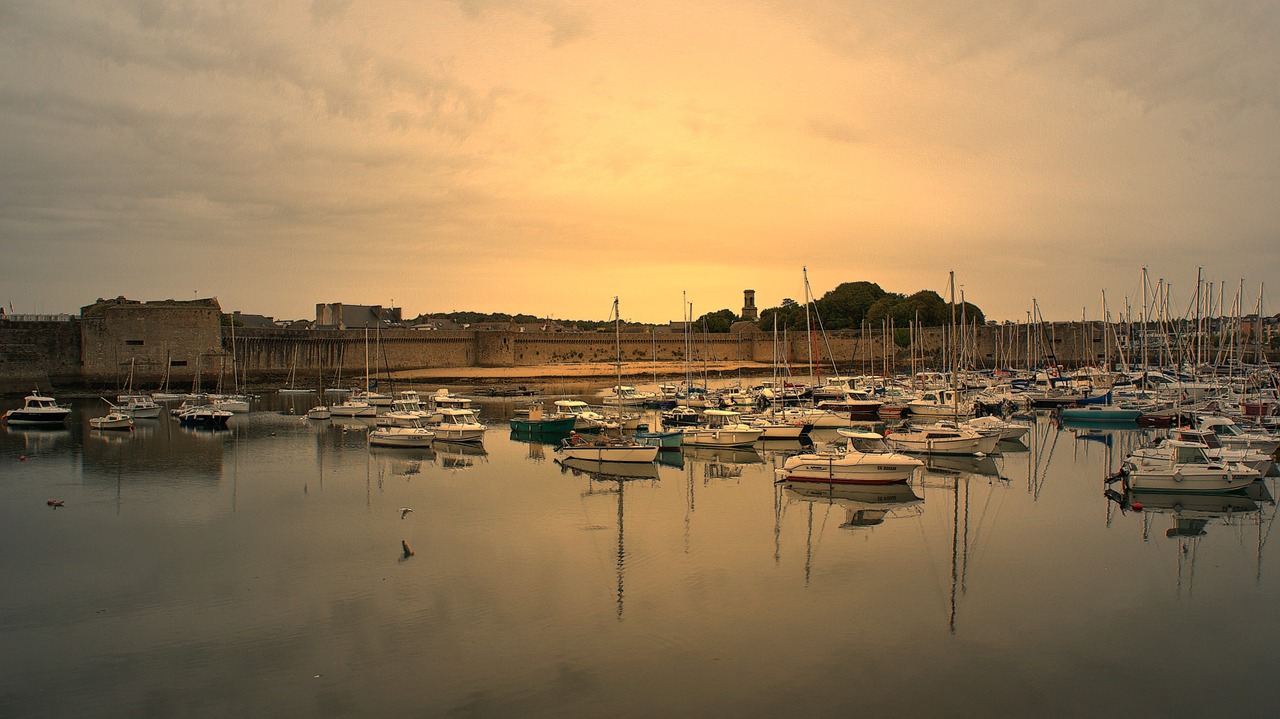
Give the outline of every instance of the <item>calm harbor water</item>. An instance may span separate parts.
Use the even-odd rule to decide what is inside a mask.
[[[831,716],[865,712],[895,715],[1272,715],[1275,702],[1269,681],[1280,654],[1280,555],[1267,545],[1276,512],[1273,478],[1238,499],[1147,496],[1142,512],[1123,512],[1103,495],[1102,478],[1150,431],[1066,428],[1040,416],[1025,442],[989,459],[940,461],[905,491],[796,492],[774,484],[773,472],[792,445],[728,452],[687,449],[634,476],[601,478],[557,463],[553,447],[512,439],[504,421],[515,401],[484,401],[482,414],[492,425],[481,448],[439,444],[434,450],[368,449],[358,421],[307,423],[298,416],[313,398],[264,397],[263,410],[234,418],[228,432],[196,432],[165,419],[140,421],[132,434],[91,431],[86,418],[105,412],[101,401],[79,400],[65,430],[0,429],[0,717],[347,716]]]

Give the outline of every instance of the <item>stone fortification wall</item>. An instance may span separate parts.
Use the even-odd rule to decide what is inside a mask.
[[[623,362],[668,361],[682,361],[687,357],[698,360],[750,360],[768,362],[771,356],[771,345],[762,344],[758,334],[726,335],[692,335],[686,348],[686,337],[676,334],[625,333],[618,338],[612,333],[594,333],[554,333],[548,334],[502,333],[512,338],[512,366],[591,362],[614,362],[620,349]],[[764,356],[757,356],[762,347]]]
[[[372,372],[451,367],[501,367],[614,362],[620,344],[623,362],[674,361],[736,361],[773,362],[774,336],[763,333],[693,335],[687,339],[681,334],[623,333],[618,339],[610,332],[527,333],[498,331],[433,331],[385,330],[369,337],[369,361]],[[285,377],[295,371],[299,384],[316,384],[322,374],[330,384],[340,366],[343,378],[363,377],[365,366],[365,336],[363,330],[285,330],[237,329],[235,354],[238,367],[252,379]],[[870,332],[840,331],[815,336],[811,341],[801,332],[777,338],[778,358],[798,368],[807,365],[811,356],[826,369],[833,363],[841,373],[882,372],[888,354],[891,369],[902,372],[911,368],[912,348],[899,346],[878,329]],[[1101,325],[1086,324],[1082,343],[1080,323],[1060,323],[1033,334],[1034,361],[1075,364],[1083,352],[1088,362],[1102,360]],[[1027,360],[1025,328],[984,326],[969,335],[968,363],[994,368],[998,357],[1021,366]],[[943,366],[947,328],[926,328],[917,333],[917,369]],[[225,327],[223,342],[228,358],[232,351],[231,331]]]
[[[221,310],[216,300],[136,302],[119,299],[98,302],[82,309],[80,324],[81,336],[79,362],[83,381],[90,384],[121,386],[133,368],[134,387],[156,385],[164,379],[167,369],[171,383],[190,383],[198,371],[207,377],[220,361],[222,353]]]
[[[344,385],[362,382],[365,366],[365,332],[361,330],[296,330],[235,328],[223,327],[217,300],[137,302],[120,299],[99,302],[83,309],[81,319],[68,322],[0,322],[0,392],[15,393],[64,384],[121,387],[132,364],[137,388],[157,387],[168,367],[172,389],[189,387],[199,372],[204,390],[229,383],[232,365],[254,384],[282,382],[293,372],[297,386],[333,385],[340,371]],[[623,361],[635,365],[651,361],[752,361],[767,364],[773,361],[776,340],[770,332],[715,335],[626,332],[616,339],[612,332],[555,333],[494,331],[425,331],[391,329],[369,334],[369,364],[372,372],[458,367],[500,367],[613,362],[620,343]],[[813,338],[791,331],[777,338],[778,355],[794,368],[806,367],[811,355],[827,372],[864,373],[884,371],[886,354],[895,372],[910,370],[914,353],[918,369],[942,367],[947,328],[929,328],[918,331],[916,350],[902,347],[880,330],[834,332]],[[1055,363],[1071,367],[1081,362],[1098,363],[1104,358],[1104,326],[1100,323],[1051,323],[1027,333],[1026,325],[983,326],[969,332],[966,364],[982,367]],[[1116,360],[1115,333],[1107,328],[1108,355]]]
[[[17,322],[0,320],[0,393],[11,394],[30,392],[33,388],[49,391],[60,386],[79,382],[80,331],[78,322]]]
[[[477,365],[476,333],[469,331],[444,331],[384,330],[366,335],[364,330],[300,330],[236,329],[234,341],[229,328],[224,331],[223,343],[228,356],[234,353],[238,370],[244,372],[251,382],[263,379],[284,379],[293,373],[297,386],[316,386],[322,379],[326,387],[335,386],[340,370],[343,386],[362,383],[366,365],[366,346],[370,372],[375,375],[380,371],[448,367],[468,367]]]

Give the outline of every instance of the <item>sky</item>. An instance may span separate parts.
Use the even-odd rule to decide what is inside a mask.
[[[1272,2],[1033,2],[1024,0],[852,2],[841,0],[593,2],[278,0],[43,0],[0,4],[0,302],[18,312],[72,312],[102,296],[149,300],[217,296],[223,308],[290,319],[314,318],[316,302],[396,305],[408,315],[459,310],[520,313],[564,319],[605,319],[618,295],[623,319],[655,323],[681,318],[686,296],[695,314],[742,307],[742,289],[755,289],[758,308],[805,298],[804,274],[817,297],[845,281],[872,281],[891,292],[947,291],[948,277],[992,319],[1024,319],[1034,299],[1045,319],[1099,318],[1104,291],[1111,311],[1141,304],[1142,272],[1170,284],[1171,306],[1190,307],[1198,271],[1231,306],[1242,282],[1246,312],[1280,287],[1280,10]]]

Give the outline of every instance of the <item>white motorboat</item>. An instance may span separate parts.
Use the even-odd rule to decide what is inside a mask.
[[[374,407],[390,407],[393,401],[393,397],[387,394],[374,391],[365,391],[356,389],[352,394],[351,398],[354,400],[362,401]]]
[[[219,410],[235,413],[247,413],[249,410],[249,398],[244,395],[225,395],[223,396],[213,396],[209,397],[210,404],[215,408]]]
[[[787,458],[782,467],[775,472],[779,480],[836,484],[890,484],[908,481],[924,463],[919,459],[896,453],[865,453],[851,447],[844,451],[828,451],[800,454]]]
[[[573,429],[597,431],[603,429],[619,429],[619,424],[611,423],[602,415],[594,410],[586,402],[579,400],[558,400],[554,402],[555,411],[550,415],[554,419],[560,419],[572,417],[576,420]]]
[[[339,417],[372,417],[376,416],[376,408],[369,403],[351,398],[339,404],[333,405],[329,407],[332,416]]]
[[[1169,451],[1159,456],[1130,455],[1123,463],[1120,474],[1131,491],[1186,492],[1226,492],[1245,488],[1260,476],[1258,472],[1241,464],[1209,459],[1203,445],[1177,440],[1165,440]]]
[[[39,390],[33,390],[31,394],[24,398],[23,407],[8,410],[0,419],[10,425],[44,425],[49,426],[63,423],[71,413],[70,409],[57,404],[56,399],[39,394]]]
[[[148,396],[142,395],[129,396],[127,403],[115,406],[117,410],[126,414],[135,419],[147,419],[158,418],[162,412],[162,408]]]
[[[393,427],[378,427],[369,431],[367,437],[370,446],[391,447],[429,447],[433,442],[436,435],[429,430],[421,427],[395,426]]]
[[[807,407],[787,407],[785,408],[767,410],[759,415],[781,422],[805,424],[813,428],[830,428],[849,427],[853,421],[849,413],[841,413],[819,408]]]
[[[443,441],[462,442],[475,442],[482,441],[485,430],[485,426],[479,422],[475,412],[469,409],[443,408],[436,413],[440,418],[438,422],[434,422],[428,426],[436,433],[436,438]]]
[[[1274,455],[1280,444],[1280,438],[1263,430],[1246,431],[1229,418],[1217,415],[1197,416],[1196,427],[1200,429],[1209,429],[1217,435],[1222,445],[1226,447],[1239,449],[1244,448],[1255,449],[1267,455]]]
[[[603,462],[620,462],[625,463],[652,462],[657,456],[659,446],[641,444],[633,440],[623,440],[601,437],[590,439],[573,431],[555,450],[567,459]]]
[[[683,429],[683,444],[695,446],[718,446],[727,447],[751,445],[764,434],[764,430],[741,422],[740,413],[729,410],[721,410],[709,409],[704,412],[706,426],[688,427]]]
[[[1030,429],[1030,425],[1010,422],[993,416],[985,416],[967,420],[963,424],[968,427],[975,430],[984,435],[998,434],[999,441],[1013,441],[1020,440]]]
[[[1171,439],[1202,445],[1208,458],[1212,461],[1220,461],[1228,463],[1240,463],[1258,472],[1262,476],[1266,476],[1274,465],[1271,455],[1266,455],[1255,449],[1232,449],[1224,447],[1219,441],[1218,436],[1209,429],[1178,428],[1171,431]],[[1145,447],[1135,450],[1133,454],[1144,458],[1154,460],[1167,457],[1174,450],[1165,440],[1151,447]]]
[[[809,432],[810,427],[801,422],[780,422],[761,417],[749,418],[744,417],[745,422],[752,427],[764,430],[758,439],[765,440],[798,440]]]
[[[471,409],[472,399],[452,394],[448,388],[439,388],[431,397],[431,402],[436,410],[448,408],[457,409]]]
[[[971,454],[988,453],[993,450],[999,439],[994,437],[984,437],[976,431],[968,429],[928,426],[905,431],[886,432],[884,438],[888,447],[898,451],[918,453],[957,454]]]
[[[603,404],[618,406],[640,406],[655,399],[655,393],[649,392],[642,392],[631,386],[615,385],[603,398]]]
[[[908,411],[913,415],[925,417],[966,417],[971,415],[971,403],[960,397],[952,390],[927,391],[918,398],[907,402]]]
[[[123,412],[117,411],[112,411],[103,416],[90,418],[89,422],[91,429],[104,430],[131,430],[134,426],[133,418]]]
[[[311,408],[306,412],[306,419],[313,420],[327,420],[332,418],[332,413],[329,407],[325,405],[318,405]]]

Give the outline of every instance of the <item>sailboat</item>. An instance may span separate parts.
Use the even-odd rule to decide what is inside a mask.
[[[369,403],[353,396],[340,404],[332,406],[330,410],[332,416],[347,417],[371,417],[376,416],[376,408]],[[368,334],[366,326],[365,330],[366,386],[365,393],[368,394],[369,378],[369,363]]]
[[[331,419],[332,413],[329,406],[324,404],[320,404],[309,409],[306,413],[306,418],[310,420],[326,420]],[[323,371],[322,362],[319,361],[317,373],[318,385],[322,402],[323,400]]]
[[[235,334],[234,320],[231,324],[232,354],[231,358],[233,386],[233,394],[211,399],[213,408],[226,412],[244,413],[249,411],[249,399],[247,395],[240,393]]]
[[[288,380],[288,387],[280,388],[277,393],[284,394],[309,394],[315,391],[309,388],[300,388],[296,386],[296,376],[300,349],[300,345],[295,345],[295,350]]]

